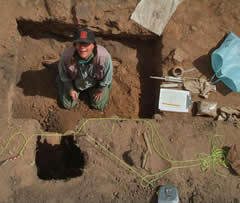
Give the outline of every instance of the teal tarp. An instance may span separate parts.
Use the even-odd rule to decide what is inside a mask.
[[[219,81],[221,81],[233,91],[236,92],[240,92],[240,38],[235,35],[234,33],[230,32],[224,41],[218,49],[217,49],[212,53],[211,58],[212,67],[215,73],[215,75],[218,79],[215,83]]]

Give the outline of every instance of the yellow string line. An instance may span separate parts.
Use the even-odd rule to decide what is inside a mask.
[[[183,166],[176,166],[168,168],[164,170],[158,172],[154,174],[150,174],[143,177],[147,180],[149,178],[154,178],[149,181],[149,182],[152,186],[152,184],[157,181],[164,176],[172,171],[176,169],[184,169],[189,168],[198,167],[201,165],[199,164],[193,164],[195,165]],[[143,185],[144,187],[148,185]]]
[[[24,133],[19,132],[14,134],[8,139],[8,141],[5,146],[4,146],[0,152],[0,157],[8,147],[11,142],[12,141],[14,137],[21,135],[24,139],[24,143],[18,154],[19,156],[23,156],[23,151],[24,153],[25,148],[29,142],[30,142],[33,137],[40,136],[63,136],[62,134],[56,133],[48,133],[34,134],[27,138],[22,134]]]
[[[191,162],[195,162],[200,161],[203,159],[187,160],[183,160],[179,161],[177,160],[173,160],[169,159],[161,154],[155,145],[154,137],[154,128],[155,128],[152,124],[150,119],[130,119],[114,118],[90,118],[92,119],[87,119],[80,127],[77,132],[79,132],[84,128],[88,121],[105,120],[111,120],[126,121],[130,121],[128,120],[135,121],[144,121],[150,126],[151,130],[151,138],[154,149],[160,156],[163,159],[172,163],[178,163]],[[163,144],[161,145],[164,147],[165,151],[167,151],[164,146]],[[162,142],[159,135],[160,142],[163,143]],[[157,132],[156,129],[155,130]],[[155,133],[157,134],[159,133]]]
[[[4,152],[6,150],[13,139],[14,138],[17,136],[21,135],[22,136],[23,136],[25,143],[27,139],[26,138],[22,133],[19,132],[14,134],[8,139],[8,141],[5,146],[4,146],[0,152],[0,154],[1,156]],[[21,153],[17,154],[20,155],[20,154]]]
[[[213,149],[211,154],[208,156],[207,157],[207,153],[205,158],[200,158],[200,156],[199,155],[199,159],[191,160],[180,161],[176,160],[172,160],[167,158],[160,153],[157,148],[154,141],[153,136],[154,135],[153,130],[155,128],[149,120],[141,119],[129,119],[131,120],[138,120],[145,121],[150,125],[151,129],[151,135],[152,145],[154,146],[154,150],[158,153],[160,157],[167,161],[171,163],[184,163],[201,161],[202,163],[186,166],[178,166],[172,167],[163,171],[161,171],[158,173],[151,175],[144,176],[145,179],[144,180],[149,177],[157,177],[151,181],[150,180],[150,184],[151,186],[153,182],[156,181],[164,175],[165,175],[175,169],[179,169],[190,168],[204,165],[204,163],[206,163],[210,160],[211,160],[212,164],[206,166],[206,164],[205,165],[205,171],[209,166],[213,167],[215,173],[219,175],[224,176],[224,175],[217,172],[215,166],[216,168],[216,164],[218,164],[222,165],[221,162],[221,158],[224,157],[222,152],[224,151],[222,149],[218,149],[219,154],[216,154],[215,147],[216,149],[215,145],[212,144]],[[100,119],[90,119],[93,120],[130,120],[128,119],[104,118]],[[88,121],[87,119],[81,126],[78,131],[79,132],[84,128]],[[164,146],[162,141],[161,140],[159,135],[158,135],[161,142],[163,146]],[[218,159],[214,159],[217,157],[218,155]],[[225,163],[225,167],[227,167],[226,165]],[[202,169],[203,171],[203,169],[201,166]]]
[[[143,176],[137,171],[130,166],[121,159],[111,152],[94,138],[85,132],[86,135],[92,143],[96,143],[98,147],[99,146],[106,152],[108,153],[116,159],[127,168],[137,175],[137,176],[141,178],[143,186],[151,185],[165,175],[176,169],[180,169],[189,168],[200,166],[203,171],[207,170],[210,166],[213,168],[215,173],[218,175],[224,176],[224,175],[216,171],[216,165],[218,164],[223,166],[227,168],[226,162],[223,150],[216,147],[216,143],[212,139],[212,150],[210,155],[203,153],[201,153],[197,156],[200,158],[193,160],[185,160],[181,161],[177,160],[173,160],[169,158],[168,159],[169,155],[162,140],[155,127],[150,120],[146,119],[133,119],[111,118],[92,118],[84,121],[82,125],[79,127],[74,135],[78,134],[82,130],[87,131],[85,130],[86,124],[90,121],[103,120],[126,121],[132,120],[137,121],[144,121],[150,126],[151,134],[151,141],[154,149],[161,158],[171,163],[187,163],[201,161],[201,163],[185,166],[175,166],[158,172],[154,174],[150,174]],[[23,146],[19,152],[19,155],[22,156],[25,149],[27,145],[33,137],[40,136],[63,136],[63,134],[57,133],[48,133],[34,134],[27,139],[20,131],[9,138],[7,143],[4,148],[0,151],[0,155],[6,150],[13,138],[17,136],[22,135],[25,141]],[[155,144],[154,134],[158,136],[159,141],[165,151],[166,155],[162,155]],[[113,133],[114,125],[113,125],[111,130],[110,134]],[[103,124],[103,128],[105,128]],[[205,156],[202,158],[200,157]],[[155,134],[154,133],[155,130]]]
[[[184,163],[197,162],[203,160],[199,158],[200,159],[186,160],[173,160],[164,156],[165,155],[162,155],[155,144],[155,142],[153,130],[155,130],[156,133],[154,134],[158,135],[159,140],[162,145],[162,146],[166,152],[168,157],[169,157],[169,155],[161,139],[161,138],[158,133],[156,129],[152,124],[153,123],[149,123],[149,125],[151,125],[152,132],[151,135],[152,144],[154,149],[158,154],[161,158],[171,163]]]

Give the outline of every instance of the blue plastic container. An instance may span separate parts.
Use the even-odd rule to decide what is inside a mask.
[[[160,186],[158,197],[158,203],[179,203],[179,200],[178,191],[176,187],[172,185],[166,185],[161,187]]]
[[[212,67],[218,80],[215,81],[215,83],[221,81],[233,91],[236,92],[240,92],[240,38],[235,35],[234,33],[230,32],[224,41],[219,48],[214,51],[211,56],[211,59]]]

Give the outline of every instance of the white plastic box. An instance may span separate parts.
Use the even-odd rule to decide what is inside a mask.
[[[159,102],[158,109],[162,111],[181,112],[189,112],[189,109],[192,103],[191,97],[189,91],[177,90],[162,88],[160,90]]]

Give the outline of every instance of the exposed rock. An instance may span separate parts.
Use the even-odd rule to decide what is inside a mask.
[[[197,31],[197,27],[196,27],[192,25],[191,27],[190,25],[190,30],[193,31]]]
[[[121,65],[121,62],[119,60],[113,59],[112,62],[113,66],[117,67],[117,66]]]
[[[225,10],[225,6],[224,2],[221,2],[218,7],[217,12],[218,15],[223,15]]]
[[[71,0],[45,0],[45,2],[46,8],[48,12],[51,17],[58,20],[59,21],[66,20],[70,18],[71,14],[71,9],[72,5],[71,4]]]
[[[38,10],[32,5],[28,3],[28,9],[35,10],[36,15],[30,14],[28,13],[20,15],[17,20],[19,28],[23,35],[33,34],[39,37],[39,33],[52,34],[52,33],[66,37],[71,38],[78,27],[86,26],[95,32],[100,35],[115,35],[119,37],[128,36],[126,37],[143,38],[156,38],[156,36],[130,19],[130,17],[138,2],[137,0],[128,0],[120,1],[116,0],[112,1],[107,0],[103,1],[92,0],[92,1],[79,0],[75,2],[70,0],[45,0],[45,4],[39,4]]]
[[[123,158],[126,162],[128,164],[131,166],[136,166],[134,167],[140,168],[141,166],[141,162],[142,154],[141,152],[136,150],[131,150],[133,151],[128,151],[123,154]]]
[[[227,158],[229,162],[231,164],[232,170],[233,168],[235,172],[239,175],[240,175],[240,145],[234,144],[231,148],[228,154]]]
[[[172,52],[172,56],[175,63],[181,63],[185,60],[187,60],[188,56],[182,49],[178,48],[176,49]]]
[[[238,189],[240,189],[240,183],[238,183],[236,187]]]
[[[239,21],[240,21],[240,16],[236,15],[235,14],[234,18]]]
[[[114,192],[113,195],[115,198],[119,198],[119,192]]]
[[[240,107],[233,108],[231,107],[221,107],[219,110],[219,114],[217,120],[231,121],[238,122],[239,122],[240,114]]]
[[[62,135],[67,136],[73,136],[75,133],[76,132],[72,130],[68,130]]]
[[[95,10],[100,10],[98,9],[96,9],[96,4],[95,6],[94,1],[78,1],[75,7],[76,22],[80,24],[82,23],[85,24],[90,22],[94,19],[94,15],[93,15],[95,12]],[[102,16],[105,14],[103,13],[102,12],[103,15],[100,14],[101,12],[98,11],[97,14],[98,18],[104,17]]]
[[[153,115],[153,119],[158,120],[156,121],[162,120],[162,115],[157,113]]]
[[[42,61],[42,64],[46,66],[50,66],[50,65],[58,62],[59,58],[55,57],[57,58],[52,58],[46,59]]]

